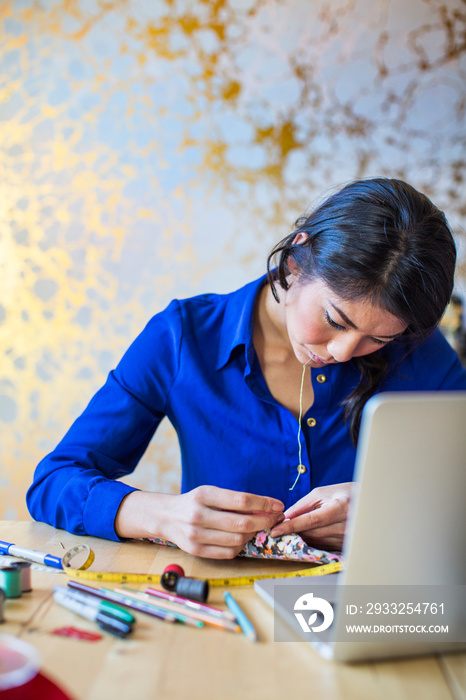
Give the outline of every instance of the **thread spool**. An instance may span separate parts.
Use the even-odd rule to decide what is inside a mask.
[[[164,571],[161,577],[161,583],[163,587],[167,590],[172,592],[176,590],[176,586],[179,579],[184,576],[184,571],[182,567],[175,564],[167,566]]]
[[[15,598],[21,596],[21,573],[20,569],[13,566],[0,567],[0,586],[5,592],[7,598]]]
[[[209,584],[207,580],[198,579],[186,577],[180,577],[177,582],[176,587],[176,594],[180,596],[204,603],[207,601],[209,590]]]
[[[10,566],[14,568],[19,569],[20,573],[21,587],[21,593],[32,592],[31,579],[31,562],[22,561],[20,562],[16,562],[10,565]]]
[[[161,577],[161,585],[168,591],[173,592],[182,597],[201,602],[206,602],[209,591],[209,585],[207,580],[197,579],[184,576],[184,570],[179,565],[168,565],[165,569]]]
[[[6,593],[4,589],[0,587],[0,623],[2,623],[5,621],[4,614],[4,605],[6,597]]]

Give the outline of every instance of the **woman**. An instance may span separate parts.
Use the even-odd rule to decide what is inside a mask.
[[[310,544],[327,549],[341,548],[350,496],[361,411],[369,397],[379,391],[447,390],[466,389],[466,375],[457,357],[436,327],[452,294],[456,252],[444,215],[424,196],[400,180],[374,179],[351,183],[297,223],[295,231],[276,246],[268,260],[268,275],[227,296],[210,294],[172,303],[150,322],[55,450],[39,464],[26,500],[33,517],[73,532],[110,538],[155,537],[169,540],[194,555],[217,558],[233,558],[256,532],[270,527],[274,536],[298,531]],[[174,495],[138,491],[115,479],[133,471],[161,420],[167,415],[178,434],[182,458],[182,494]]]

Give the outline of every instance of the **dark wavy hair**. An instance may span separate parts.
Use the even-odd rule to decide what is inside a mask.
[[[289,289],[290,261],[298,272],[300,282],[322,279],[339,297],[349,301],[368,300],[407,324],[407,328],[399,339],[409,344],[407,351],[426,338],[439,323],[452,294],[456,256],[455,242],[445,216],[427,197],[403,181],[395,179],[376,178],[352,182],[330,197],[313,212],[298,219],[294,231],[275,246],[267,260],[268,279],[277,302],[276,282],[285,290]],[[388,364],[381,351],[351,359],[360,372],[360,382],[343,403],[353,443],[357,444],[362,410],[366,402],[377,390],[387,373]],[[306,239],[297,245],[294,241],[299,232],[306,234]]]

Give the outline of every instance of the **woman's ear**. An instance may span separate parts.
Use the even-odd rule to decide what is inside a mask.
[[[299,245],[304,246],[309,245],[310,241],[309,235],[305,232],[302,231],[297,233],[293,241],[292,245]],[[297,276],[299,271],[298,267],[291,256],[287,259],[287,264],[290,271],[294,276]]]
[[[296,234],[296,235],[293,241],[293,245],[304,245],[309,244],[309,236],[306,232],[301,231]]]

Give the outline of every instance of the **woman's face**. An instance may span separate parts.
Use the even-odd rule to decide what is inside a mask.
[[[300,362],[317,368],[329,364],[345,362],[353,358],[375,352],[406,330],[406,324],[382,309],[365,300],[347,301],[338,296],[320,279],[309,282],[301,282],[294,276],[290,287],[285,294],[284,303],[285,320],[289,339],[295,355]]]

